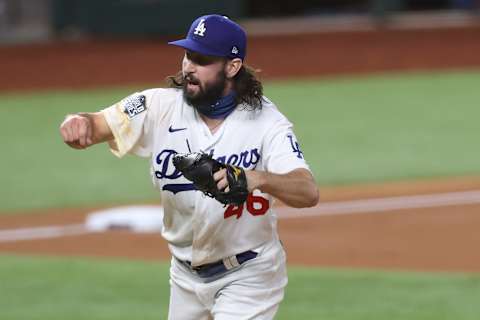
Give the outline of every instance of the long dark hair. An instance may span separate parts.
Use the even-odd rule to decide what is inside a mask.
[[[241,104],[246,108],[257,109],[261,109],[263,100],[263,86],[261,82],[257,77],[257,73],[258,71],[247,65],[243,64],[238,72],[233,79],[234,83],[234,89],[237,93],[237,105]],[[175,75],[166,77],[166,81],[169,88],[183,88],[184,83],[184,79],[181,71]]]

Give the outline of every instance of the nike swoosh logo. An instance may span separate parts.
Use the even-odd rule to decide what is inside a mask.
[[[185,130],[188,128],[175,128],[175,129],[170,126],[168,130],[168,131],[172,133],[175,132]]]

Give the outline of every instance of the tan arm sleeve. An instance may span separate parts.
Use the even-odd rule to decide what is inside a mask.
[[[114,139],[109,142],[112,153],[118,157],[123,157],[125,154],[130,153],[143,157],[148,157],[150,153],[150,147],[144,145],[146,141],[144,134],[144,127],[147,113],[146,109],[133,116],[129,116],[125,111],[125,104],[129,102],[131,98],[126,98],[120,102],[101,111]],[[136,96],[140,97],[137,93]]]

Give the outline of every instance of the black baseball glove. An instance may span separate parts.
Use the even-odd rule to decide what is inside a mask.
[[[186,154],[177,154],[173,156],[173,163],[177,169],[183,174],[185,178],[193,182],[197,189],[209,196],[226,205],[231,204],[239,206],[246,201],[248,194],[246,175],[243,169],[239,167],[221,163],[211,157],[213,156],[204,153],[197,152]],[[213,178],[213,174],[222,168],[226,169],[229,191],[225,192],[218,189],[217,184]]]

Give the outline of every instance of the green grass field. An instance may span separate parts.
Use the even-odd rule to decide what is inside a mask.
[[[165,319],[168,307],[168,264],[113,260],[67,259],[61,258],[0,256],[0,283],[2,295],[0,302],[0,318],[14,320],[19,319],[58,320],[62,319],[79,320]],[[454,319],[458,320],[477,319],[480,312],[480,275],[405,273],[370,271],[336,270],[290,267],[289,272],[289,283],[284,301],[276,319],[313,319],[348,320],[355,319],[428,320]]]
[[[417,178],[479,174],[480,150],[477,146],[480,92],[480,72],[438,73],[365,76],[361,77],[287,81],[267,83],[265,92],[293,122],[302,147],[319,183],[323,185],[387,181]],[[4,94],[0,96],[3,120],[0,132],[3,153],[0,162],[2,181],[0,212],[22,209],[156,201],[156,195],[150,183],[147,160],[130,157],[118,161],[103,144],[84,151],[70,150],[60,140],[58,127],[67,112],[95,111],[111,104],[132,92],[144,88],[118,88],[86,91],[33,93],[25,94]]]

